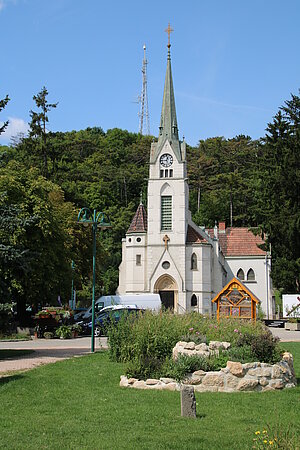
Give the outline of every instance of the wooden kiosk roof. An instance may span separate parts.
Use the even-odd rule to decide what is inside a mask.
[[[235,283],[241,288],[239,290],[245,291],[256,304],[258,304],[261,302],[260,301],[245,285],[242,281],[234,277],[227,283],[227,284],[212,300],[212,302],[216,302],[226,291],[233,287],[232,285]]]

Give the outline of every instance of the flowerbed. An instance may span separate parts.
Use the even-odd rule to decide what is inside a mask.
[[[112,325],[108,330],[108,334],[110,346],[110,357],[115,361],[126,363],[126,376],[139,379],[143,379],[167,377],[178,378],[186,373],[196,370],[214,371],[226,366],[228,360],[244,363],[256,361],[268,364],[273,364],[280,361],[281,355],[277,340],[261,322],[256,323],[236,320],[225,319],[218,321],[214,319],[204,317],[196,313],[181,315],[175,315],[169,312],[162,312],[158,314],[146,313],[134,319],[124,317],[116,326]],[[173,348],[178,341],[192,341],[197,345],[219,340],[226,341],[231,343],[230,351],[199,360],[188,359],[179,361],[182,367],[178,369],[172,358]]]
[[[282,359],[276,364],[272,364],[257,362],[242,363],[227,360],[226,366],[217,371],[193,370],[188,370],[197,368],[197,361],[199,367],[208,367],[212,357],[217,361],[223,349],[227,354],[231,343],[225,342],[211,341],[210,345],[202,344],[195,345],[195,342],[185,342],[179,341],[173,349],[173,372],[175,378],[168,377],[150,378],[143,380],[132,377],[121,376],[120,386],[141,389],[151,389],[179,391],[182,384],[193,386],[196,392],[226,392],[253,391],[260,392],[278,390],[285,388],[295,387],[297,383],[294,370],[292,354],[286,352],[282,355]]]

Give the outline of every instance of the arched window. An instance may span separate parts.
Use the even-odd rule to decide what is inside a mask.
[[[252,268],[250,268],[247,274],[247,280],[250,281],[254,281],[255,279],[255,274]]]
[[[243,269],[240,268],[237,273],[237,278],[241,279],[239,280],[244,280],[245,278]]]
[[[197,270],[197,257],[195,253],[193,253],[191,259],[191,270]]]
[[[197,297],[194,293],[191,298],[191,305],[192,307],[197,306]]]

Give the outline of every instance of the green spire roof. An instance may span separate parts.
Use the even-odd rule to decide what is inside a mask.
[[[156,159],[161,149],[164,145],[167,139],[168,140],[178,160],[178,161],[182,161],[181,148],[178,135],[178,129],[176,112],[174,91],[171,67],[170,44],[169,42],[168,47],[167,67],[165,81],[161,117],[159,131],[158,142],[155,151],[154,159]]]

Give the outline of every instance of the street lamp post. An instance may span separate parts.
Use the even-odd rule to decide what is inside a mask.
[[[71,265],[72,275],[72,279],[71,296],[71,304],[70,306],[74,311],[75,307],[75,303],[74,286],[74,276],[75,264],[73,260],[72,259]]]
[[[93,271],[92,294],[92,325],[91,348],[91,352],[94,352],[95,348],[95,338],[94,334],[95,322],[95,292],[96,270],[96,234],[98,228],[102,229],[106,229],[111,227],[111,225],[108,216],[103,212],[98,212],[94,208],[93,212],[88,208],[84,207],[79,211],[77,222],[81,223],[85,225],[92,224],[93,240]]]

